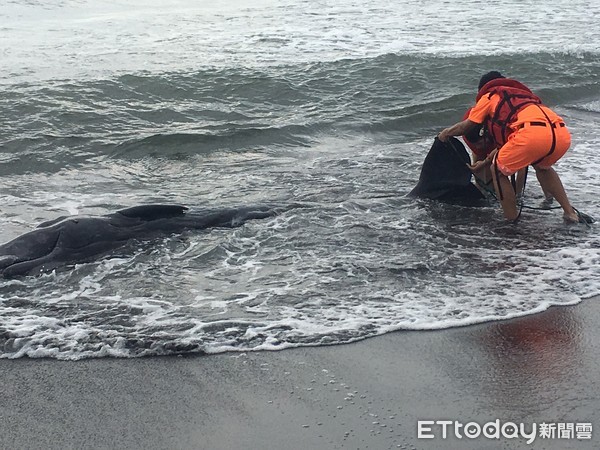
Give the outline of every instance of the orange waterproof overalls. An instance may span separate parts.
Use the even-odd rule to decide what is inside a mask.
[[[548,168],[558,161],[567,151],[571,143],[571,136],[562,118],[549,108],[542,105],[538,98],[536,103],[526,104],[509,117],[501,117],[497,110],[501,102],[503,93],[493,91],[486,95],[486,86],[488,91],[490,86],[497,87],[507,83],[521,84],[515,81],[506,79],[492,81],[484,86],[480,92],[479,98],[476,104],[471,110],[468,117],[472,121],[479,124],[485,123],[489,124],[493,117],[505,120],[506,129],[503,135],[497,131],[493,133],[499,149],[496,161],[498,168],[504,175],[509,176],[529,165],[535,165],[541,168]],[[494,124],[485,126],[493,128]]]

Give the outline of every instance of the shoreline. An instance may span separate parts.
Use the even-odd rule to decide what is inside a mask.
[[[264,449],[431,448],[468,449],[503,448],[586,449],[599,448],[600,428],[593,430],[591,440],[537,438],[528,446],[524,438],[502,439],[441,437],[440,428],[434,428],[435,439],[417,439],[418,420],[448,420],[484,424],[491,421],[523,423],[529,432],[533,423],[592,423],[592,427],[600,427],[600,394],[594,388],[600,369],[600,297],[593,297],[573,306],[554,306],[541,313],[512,319],[432,331],[398,331],[348,344],[258,352],[120,359],[110,358],[63,361],[44,359],[0,360],[0,373],[4,382],[0,394],[0,448],[99,448]]]

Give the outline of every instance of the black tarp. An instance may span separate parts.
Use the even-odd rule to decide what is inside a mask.
[[[424,161],[418,183],[408,196],[431,199],[451,203],[475,206],[485,204],[485,197],[479,189],[471,182],[472,174],[466,164],[470,164],[469,156],[463,144],[455,138],[450,138],[449,142],[442,142],[436,137],[432,146]]]

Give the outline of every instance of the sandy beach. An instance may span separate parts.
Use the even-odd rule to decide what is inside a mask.
[[[600,304],[596,297],[573,307],[554,307],[543,313],[512,320],[438,331],[398,332],[346,345],[292,349],[284,351],[136,359],[95,359],[72,362],[43,359],[1,360],[0,419],[0,447],[8,449],[99,449],[103,448],[168,449],[433,449],[442,448],[457,449],[588,449],[599,448],[598,429],[593,430],[591,439],[563,438],[546,439],[538,435],[530,446],[524,437],[491,439],[483,437],[458,439],[448,427],[448,438],[441,438],[441,425],[430,426],[434,439],[418,439],[417,420],[447,420],[484,425],[492,421],[523,423],[529,434],[533,424],[588,423],[597,428],[600,415],[600,396],[596,387],[600,370]]]

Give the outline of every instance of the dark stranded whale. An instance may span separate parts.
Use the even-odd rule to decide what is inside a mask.
[[[274,215],[281,209],[265,206],[198,210],[188,211],[187,207],[179,205],[141,205],[122,210],[103,216],[65,216],[40,224],[36,229],[0,246],[0,273],[7,278],[48,271],[66,265],[81,262],[88,262],[100,255],[125,245],[131,239],[146,239],[165,234],[178,233],[188,229],[203,229],[215,227],[237,227],[252,219],[263,219]]]
[[[468,206],[479,206],[486,204],[485,197],[477,187],[471,182],[472,174],[467,165],[471,161],[464,146],[459,140],[452,138],[446,143],[436,138],[424,161],[418,183],[408,196],[435,200]]]

